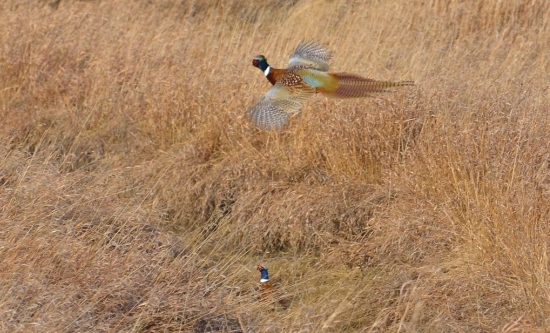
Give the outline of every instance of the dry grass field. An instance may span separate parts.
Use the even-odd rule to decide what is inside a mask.
[[[550,7],[547,0],[282,1],[182,0],[45,1],[9,0],[0,3],[0,332],[550,332]],[[271,87],[261,72],[250,64],[253,57],[263,53],[274,67],[285,67],[290,53],[302,39],[315,38],[332,50],[331,69],[381,80],[414,80],[417,84],[363,99],[339,100],[317,95],[279,133],[255,128],[243,113]],[[266,264],[277,287],[274,297],[260,303],[256,264]]]

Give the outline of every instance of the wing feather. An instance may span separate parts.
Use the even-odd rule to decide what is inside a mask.
[[[315,40],[301,41],[290,57],[289,62],[289,69],[294,69],[307,68],[316,69],[322,71],[328,71],[329,69],[328,61],[330,60],[331,56],[327,48],[323,46]]]
[[[285,86],[278,84],[274,85],[258,102],[247,110],[246,114],[255,125],[265,129],[269,129],[280,130],[287,122],[290,115],[299,112],[304,102],[315,93],[315,88],[304,83],[293,86]]]

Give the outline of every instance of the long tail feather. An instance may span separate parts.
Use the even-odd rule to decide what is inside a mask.
[[[371,93],[387,91],[387,88],[403,86],[410,86],[414,85],[414,81],[402,81],[396,82],[382,81],[378,81],[351,74],[341,73],[330,73],[339,80],[335,90],[329,93],[331,96],[341,98],[365,97],[370,95]]]

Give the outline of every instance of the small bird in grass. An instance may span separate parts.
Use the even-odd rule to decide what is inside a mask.
[[[267,267],[264,265],[258,264],[257,269],[260,273],[260,294],[259,298],[260,302],[263,302],[275,305],[276,308],[281,309],[288,309],[291,303],[291,299],[281,293],[281,290],[278,290],[278,285],[274,284],[270,279]]]
[[[263,72],[267,79],[273,86],[257,103],[245,112],[255,125],[265,129],[280,129],[287,123],[289,115],[296,113],[301,109],[303,103],[313,95],[318,92],[330,97],[343,98],[366,97],[375,92],[382,92],[391,87],[415,85],[413,81],[402,81],[398,82],[380,81],[361,77],[357,75],[344,73],[328,73],[329,67],[328,62],[332,56],[326,48],[314,40],[300,42],[290,57],[288,68],[284,69],[273,68],[268,64],[265,56],[259,55],[253,59],[252,64]]]
[[[269,301],[271,297],[272,298],[273,298],[274,290],[275,292],[274,287],[271,281],[270,280],[268,270],[266,266],[259,264],[256,269],[260,272],[260,301]]]

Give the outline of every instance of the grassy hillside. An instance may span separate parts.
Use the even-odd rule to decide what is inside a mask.
[[[0,8],[0,332],[545,332],[550,323],[550,8],[545,0],[355,1],[273,0],[247,4],[237,0],[173,1],[37,1],[7,0]],[[415,80],[417,85],[363,99],[337,100],[315,95],[281,133],[257,130],[243,113],[269,89],[269,83],[251,63],[252,57],[263,53],[274,67],[284,67],[299,40],[316,38],[333,52],[332,69],[382,80]],[[273,300],[259,302],[257,263],[266,264],[278,288]]]

